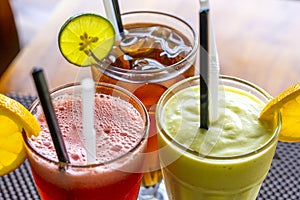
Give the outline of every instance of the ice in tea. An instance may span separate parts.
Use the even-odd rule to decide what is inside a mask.
[[[161,179],[161,175],[157,152],[158,147],[157,143],[155,119],[154,114],[155,108],[158,100],[165,90],[173,84],[187,77],[195,75],[194,59],[187,60],[193,50],[191,42],[179,31],[164,25],[148,23],[125,24],[125,35],[122,40],[117,42],[109,56],[97,67],[92,67],[93,76],[95,81],[112,83],[127,89],[137,96],[144,104],[149,112],[151,124],[148,143],[148,169],[144,169],[151,174],[144,174],[144,185],[154,185]]]

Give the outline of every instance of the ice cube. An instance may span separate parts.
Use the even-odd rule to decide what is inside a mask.
[[[122,51],[126,54],[130,55],[132,57],[139,57],[144,56],[151,53],[154,47],[155,43],[154,38],[144,37],[132,36],[128,35],[125,39],[124,38],[120,44],[120,47]]]
[[[109,65],[111,65],[119,68],[128,69],[128,70],[131,69],[131,57],[125,54],[124,53],[119,47],[117,45],[113,47],[112,51],[111,51],[109,56],[103,61]]]
[[[171,29],[164,27],[154,26],[156,27],[152,27],[152,31],[151,35],[154,37],[166,40],[170,37],[170,33],[171,35],[172,33]]]

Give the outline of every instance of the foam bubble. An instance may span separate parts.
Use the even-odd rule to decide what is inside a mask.
[[[121,99],[101,94],[95,94],[95,125],[97,145],[97,160],[100,162],[105,162],[120,156],[135,146],[142,136],[144,127],[144,122],[137,110],[130,104]],[[72,163],[84,164],[86,160],[86,153],[82,131],[82,124],[81,119],[82,115],[81,108],[81,102],[80,98],[69,95],[62,95],[53,100],[53,104],[57,115],[58,120],[65,142],[67,150]],[[57,160],[47,124],[42,113],[38,113],[37,118],[42,128],[40,136],[32,140],[36,148],[47,147],[40,150],[42,154],[52,159]],[[43,144],[39,145],[39,141],[43,141]]]

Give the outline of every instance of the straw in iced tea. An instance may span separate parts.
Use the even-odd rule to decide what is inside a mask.
[[[165,90],[173,84],[187,77],[193,76],[195,68],[193,64],[184,60],[191,52],[193,48],[191,42],[179,31],[159,24],[143,23],[125,24],[125,36],[121,41],[117,41],[110,55],[103,61],[102,66],[93,67],[92,70],[95,81],[102,81],[116,84],[129,90],[135,94],[145,105],[150,115],[151,124],[148,143],[148,159],[146,171],[143,182],[147,187],[155,184],[161,180],[161,175],[157,151],[158,147],[157,143],[156,130],[155,115],[154,111],[158,100]]]

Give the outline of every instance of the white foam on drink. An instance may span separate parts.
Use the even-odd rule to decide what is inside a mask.
[[[100,163],[107,162],[117,158],[123,155],[132,149],[140,141],[144,131],[144,122],[139,113],[132,105],[118,98],[113,97],[101,94],[96,94],[95,103],[95,123],[97,151],[97,162]],[[64,95],[57,98],[53,101],[54,106],[63,137],[65,141],[67,150],[72,164],[80,164],[82,165],[86,163],[86,153],[82,131],[82,115],[81,102],[80,98],[68,95]],[[38,149],[39,152],[50,159],[57,161],[57,157],[55,153],[54,148],[46,122],[42,114],[38,113],[37,116],[42,130],[39,137],[33,137],[33,146]]]

